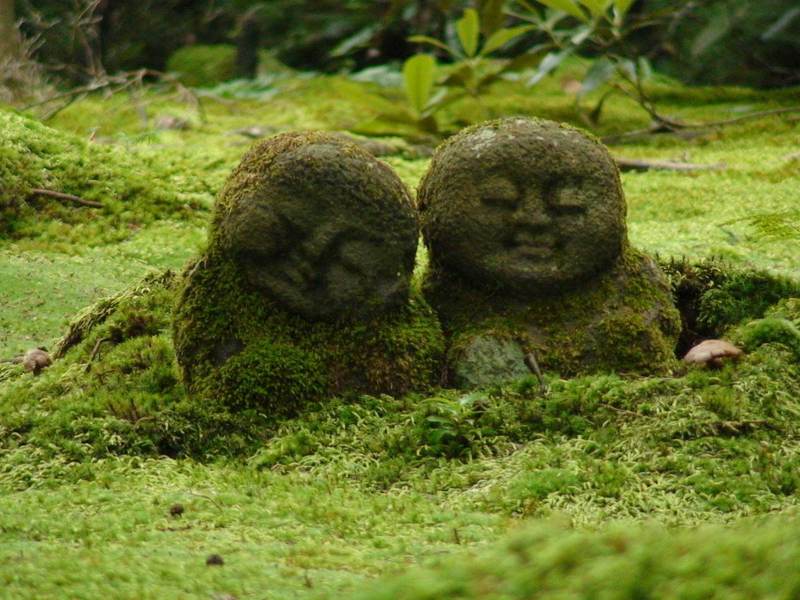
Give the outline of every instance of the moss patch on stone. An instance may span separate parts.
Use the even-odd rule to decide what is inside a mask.
[[[309,321],[281,309],[246,282],[231,259],[216,253],[206,255],[198,267],[189,269],[175,313],[175,347],[183,378],[189,390],[200,398],[221,398],[228,406],[255,408],[288,415],[314,400],[346,392],[402,394],[408,391],[428,389],[438,381],[443,347],[443,340],[437,317],[418,293],[412,293],[408,303],[399,308],[363,321]]]

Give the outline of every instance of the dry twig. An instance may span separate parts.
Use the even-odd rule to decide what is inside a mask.
[[[74,195],[40,188],[34,188],[30,190],[32,194],[50,197],[57,199],[71,201],[84,206],[96,208],[103,208],[103,204],[99,202],[84,199]]]

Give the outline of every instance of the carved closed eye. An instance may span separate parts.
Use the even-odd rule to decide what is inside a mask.
[[[555,188],[552,193],[550,205],[557,212],[563,214],[579,214],[586,211],[586,205],[584,195],[579,187],[573,184],[567,184]]]
[[[502,178],[493,178],[481,185],[479,190],[481,201],[486,205],[499,208],[511,209],[515,209],[519,202],[519,193],[514,184],[509,180]]]

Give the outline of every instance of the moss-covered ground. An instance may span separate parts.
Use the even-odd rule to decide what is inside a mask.
[[[238,423],[236,415],[193,413],[177,381],[170,336],[167,280],[151,280],[120,297],[116,311],[37,378],[0,362],[0,598],[363,598],[797,597],[798,509],[800,502],[800,342],[794,342],[800,319],[796,300],[767,311],[767,319],[729,332],[751,351],[743,361],[719,371],[677,372],[668,377],[633,378],[610,374],[565,380],[548,373],[546,395],[535,379],[467,394],[443,389],[430,396],[337,398],[315,403],[298,418]],[[203,246],[213,196],[256,134],[303,128],[388,132],[389,125],[369,119],[397,107],[402,91],[340,77],[280,77],[249,85],[232,82],[201,96],[204,113],[154,92],[137,103],[124,96],[77,100],[49,121],[64,152],[34,174],[14,173],[26,204],[13,207],[21,221],[0,229],[0,359],[40,344],[52,349],[78,310],[166,268],[179,269]],[[653,136],[612,146],[615,156],[726,164],[724,169],[689,173],[624,173],[632,244],[663,258],[721,256],[741,269],[753,267],[790,278],[790,282],[716,274],[697,277],[707,287],[693,317],[708,331],[760,317],[776,297],[798,295],[800,239],[764,237],[746,220],[756,214],[796,211],[800,190],[799,115],[783,114],[683,136]],[[740,89],[687,89],[665,82],[651,90],[662,112],[691,121],[717,120],[796,104],[797,91],[767,93]],[[459,119],[524,113],[581,124],[572,100],[560,88],[580,67],[573,66],[531,92],[505,82],[479,107],[461,102],[441,118],[453,128]],[[628,100],[611,97],[596,133],[608,134],[648,126],[648,117]],[[398,151],[383,158],[414,188],[426,167],[416,138],[408,145],[393,137],[389,141]],[[98,210],[27,196],[26,188],[61,185],[65,191],[108,205]],[[69,149],[82,159],[93,176],[62,168]],[[156,129],[161,114],[182,117],[189,128]],[[224,565],[205,565],[212,553],[222,556]],[[730,289],[748,292],[731,301]]]

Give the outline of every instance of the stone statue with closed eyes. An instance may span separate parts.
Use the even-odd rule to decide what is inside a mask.
[[[579,130],[550,121],[522,118],[508,118],[472,127],[451,138],[438,149],[418,191],[423,232],[430,256],[426,295],[439,313],[449,340],[449,362],[452,379],[461,386],[479,385],[526,373],[522,358],[531,352],[539,356],[543,367],[566,374],[600,370],[661,371],[669,368],[679,324],[666,281],[650,259],[629,247],[626,233],[625,202],[617,167],[604,146]]]
[[[215,206],[208,247],[202,257],[184,273],[184,283],[175,312],[174,341],[183,381],[191,393],[219,403],[226,409],[249,409],[290,414],[312,400],[343,393],[396,394],[427,387],[439,379],[443,341],[437,317],[410,282],[419,236],[417,214],[406,186],[389,167],[342,137],[318,131],[280,134],[253,147],[230,176]]]

